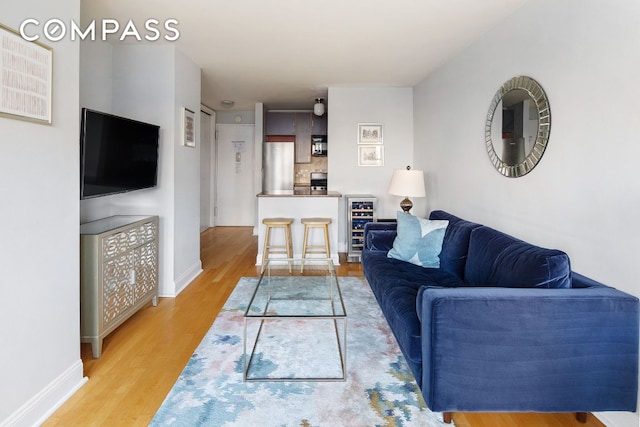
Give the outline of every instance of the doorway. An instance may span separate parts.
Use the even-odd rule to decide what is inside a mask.
[[[215,226],[215,211],[214,209],[216,196],[215,188],[216,177],[215,144],[214,134],[215,124],[215,112],[203,106],[202,105],[200,113],[200,123],[201,127],[200,132],[201,136],[200,171],[200,233],[208,228]]]
[[[256,211],[256,191],[254,187],[254,172],[255,168],[254,147],[254,141],[255,125],[235,124],[216,124],[217,167],[216,192],[216,226],[254,226]]]

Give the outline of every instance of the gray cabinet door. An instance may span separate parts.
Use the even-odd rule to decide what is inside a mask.
[[[295,155],[295,163],[311,163],[311,113],[296,113],[296,132]]]
[[[312,135],[327,135],[327,113],[321,116],[317,116],[313,114],[311,115],[312,123]]]
[[[265,133],[267,135],[296,135],[296,113],[280,112],[267,112],[266,116]]]

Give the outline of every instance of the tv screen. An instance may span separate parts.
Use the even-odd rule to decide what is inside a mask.
[[[82,112],[81,129],[80,167],[81,177],[81,199],[96,197],[142,189],[156,186],[157,174],[159,126],[153,125],[84,108]]]

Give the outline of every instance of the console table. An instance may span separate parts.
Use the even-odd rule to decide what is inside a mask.
[[[93,358],[100,358],[103,338],[106,336],[150,301],[156,307],[158,292],[158,216],[127,216],[121,214],[80,225],[81,259],[81,342],[92,344]]]

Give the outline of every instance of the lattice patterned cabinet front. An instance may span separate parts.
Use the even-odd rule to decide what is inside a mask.
[[[150,301],[157,306],[158,286],[158,216],[113,216],[81,225],[81,342],[91,343],[93,355],[96,359],[101,356],[103,339],[111,332]]]

